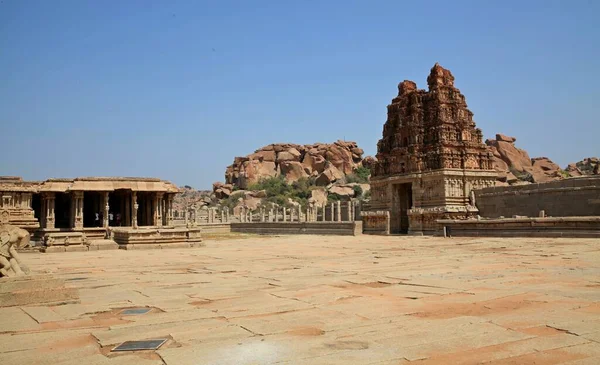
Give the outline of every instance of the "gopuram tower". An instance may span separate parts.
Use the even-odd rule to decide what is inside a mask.
[[[495,185],[496,174],[492,165],[492,154],[482,141],[482,131],[475,126],[472,113],[467,107],[464,95],[454,86],[454,78],[450,71],[435,63],[427,79],[428,91],[418,89],[413,81],[403,81],[398,86],[399,94],[388,107],[387,120],[383,129],[383,137],[378,141],[377,163],[372,167],[371,186],[371,210],[384,210],[390,212],[390,233],[432,234],[437,228],[436,219],[460,219],[476,215],[477,210],[471,197],[471,190]]]

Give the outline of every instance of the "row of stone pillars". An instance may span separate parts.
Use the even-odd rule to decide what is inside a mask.
[[[241,207],[239,215],[239,221],[244,223],[249,222],[309,222],[326,221],[326,204],[320,208],[322,212],[320,221],[319,218],[319,207],[308,206],[303,213],[300,206],[293,208],[279,207],[277,206],[268,210],[263,207],[259,208],[258,212],[250,210],[246,207]],[[338,201],[330,205],[331,212],[329,221],[333,222],[350,221],[354,221],[356,207],[353,201],[346,202],[347,206],[346,215],[342,218],[342,202]],[[256,217],[254,213],[258,213]]]
[[[151,201],[153,213],[153,225],[158,227],[165,225],[170,226],[173,219],[173,194],[167,195],[166,199],[163,199],[163,193],[158,191]],[[76,229],[84,229],[84,224],[83,214],[84,208],[84,191],[73,191],[71,196],[70,219],[70,227]],[[42,201],[41,220],[43,228],[50,229],[55,228],[56,217],[55,214],[55,193],[44,193],[42,196]],[[131,209],[130,226],[133,228],[138,228],[138,223],[137,219],[139,206],[137,202],[137,195],[136,191],[131,191]],[[104,192],[103,197],[104,202],[103,207],[103,220],[102,225],[105,229],[109,227],[109,214],[110,210],[109,197],[109,192]],[[163,216],[167,217],[163,223]]]
[[[221,208],[219,212],[216,208],[211,208],[207,209],[207,213],[208,211],[207,223],[224,223],[230,221],[230,214],[229,209],[222,209]],[[190,208],[185,210],[180,213],[184,218],[186,226],[192,224],[194,225],[198,223],[199,215],[198,213],[199,209],[194,208]]]

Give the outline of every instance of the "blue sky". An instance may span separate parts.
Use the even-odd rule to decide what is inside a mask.
[[[0,123],[4,141],[0,175],[18,175],[28,179],[85,176],[154,176],[204,189],[220,179],[235,156],[249,154],[261,146],[276,142],[311,143],[343,139],[357,141],[367,154],[374,155],[386,116],[386,106],[396,94],[398,82],[408,78],[424,89],[429,70],[436,61],[452,71],[485,138],[501,133],[517,137],[517,146],[526,149],[532,157],[547,156],[564,167],[568,163],[599,154],[600,28],[597,23],[600,2],[594,1],[258,1],[64,1],[0,0]]]

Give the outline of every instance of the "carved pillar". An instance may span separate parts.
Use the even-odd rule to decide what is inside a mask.
[[[228,206],[225,211],[226,222],[229,222],[230,220],[230,214]]]
[[[265,212],[263,207],[261,207],[260,210],[261,222],[263,222],[264,224],[265,220]]]
[[[75,229],[83,229],[83,197],[84,195],[82,191],[76,191],[72,193],[71,206],[71,227]],[[104,221],[104,216],[103,219]]]
[[[54,209],[55,197],[55,193],[51,192],[52,193],[45,193],[43,196],[43,203],[44,207],[43,212],[43,220],[44,228],[51,229],[55,229],[55,218]]]
[[[137,215],[139,206],[137,202],[137,195],[135,191],[132,192],[132,197],[131,201],[132,203],[131,226],[134,228],[138,228],[138,224]]]
[[[347,204],[347,213],[348,221],[352,221],[352,201],[348,201]]]
[[[324,222],[326,219],[326,206],[325,202],[322,206],[322,221]]]
[[[109,226],[110,221],[109,220],[110,209],[109,202],[109,192],[104,192],[104,208],[103,223],[103,227],[108,228]]]
[[[278,220],[278,206],[275,206],[275,217],[274,221],[277,222],[278,222],[279,218]]]
[[[167,199],[167,224],[168,226],[172,226],[173,216],[173,196],[172,194],[168,194]]]
[[[301,205],[298,205],[297,209],[298,217],[298,222],[302,221],[301,220],[301,216],[302,212],[301,209]]]
[[[286,222],[287,218],[287,209],[285,206],[283,209],[283,222]]]
[[[311,219],[311,213],[310,208],[308,205],[306,209],[305,222],[309,222]]]
[[[341,201],[337,201],[337,208],[336,221],[341,221]]]
[[[156,202],[155,221],[155,225],[160,227],[163,226],[163,220],[164,208],[163,199],[164,193],[160,192],[158,192],[155,198]]]
[[[335,220],[334,209],[334,204],[332,201],[331,206],[331,215],[330,220],[333,221]]]

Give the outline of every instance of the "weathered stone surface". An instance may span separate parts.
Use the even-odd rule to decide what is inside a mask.
[[[314,176],[316,176],[324,171],[326,163],[326,161],[324,157],[316,153],[312,153],[308,152],[305,156],[302,163],[307,174]]]
[[[350,174],[359,166],[371,166],[372,159],[363,164],[363,150],[357,146],[356,142],[338,140],[332,144],[319,143],[304,145],[285,143],[272,144],[261,148],[248,156],[235,158],[233,164],[227,167],[225,174],[225,181],[233,187],[228,189],[221,183],[213,184],[213,190],[219,197],[228,195],[234,186],[238,188],[244,189],[263,178],[272,177],[282,175],[290,182],[296,181],[300,178],[308,176],[316,177],[323,173],[328,162],[344,174]],[[289,162],[297,162],[302,164],[303,174],[298,170],[296,164],[290,165]],[[334,181],[340,178],[336,177]]]
[[[561,170],[559,166],[546,157],[532,158],[532,170],[533,180],[536,182],[542,182],[551,181],[563,178],[564,177],[560,174]]]
[[[354,191],[352,186],[346,185],[334,185],[329,188],[329,193],[334,194],[336,194],[343,198],[346,198],[346,201],[354,196]]]
[[[409,365],[408,358],[424,364],[530,364],[535,363],[598,364],[598,303],[597,274],[600,269],[600,253],[594,239],[484,238],[455,239],[365,235],[359,236],[296,236],[262,237],[257,236],[209,242],[202,251],[164,250],[159,253],[140,250],[60,255],[61,265],[56,267],[53,275],[80,289],[83,304],[45,305],[32,311],[30,306],[1,309],[0,357],[6,364],[119,365],[274,364],[382,364]],[[105,352],[121,341],[164,337],[171,339],[155,353],[147,351],[121,355]],[[29,261],[34,272],[42,272],[53,265],[60,256],[35,254]],[[141,316],[122,316],[120,307],[156,307]]]
[[[17,251],[17,249],[23,248],[29,245],[30,235],[28,231],[13,225],[0,223],[0,278],[26,275],[29,271],[27,267],[23,264]]]
[[[363,167],[370,169],[372,169],[373,165],[377,162],[377,159],[375,157],[371,156],[368,156],[364,158],[362,162]]]
[[[275,162],[269,161],[264,161],[252,160],[244,163],[245,177],[245,186],[248,187],[259,182],[262,178],[272,177],[277,175],[276,166]]]
[[[496,134],[496,140],[499,141],[505,142],[512,143],[516,142],[516,138],[515,137],[511,137],[501,134]]]
[[[594,175],[600,175],[600,158],[594,157],[590,157],[576,163],[570,164],[569,165],[566,170],[570,176],[577,177],[575,176]]]
[[[494,168],[498,173],[498,181],[513,184],[523,182],[544,182],[558,180],[564,177],[559,166],[546,157],[539,157],[531,159],[525,150],[517,148],[514,143],[516,138],[506,136],[498,133],[495,140],[485,140],[493,154],[493,164]]]
[[[511,169],[521,172],[532,166],[531,159],[526,151],[518,148],[514,144],[514,142],[508,142],[504,140],[486,140],[486,145],[493,147],[493,152],[496,157],[496,152],[500,159]]]
[[[285,176],[285,180],[289,183],[292,182],[297,181],[302,178],[304,178],[308,176],[304,169],[304,166],[300,162],[296,161],[286,161],[279,164],[280,165],[281,174]]]
[[[311,202],[313,202],[317,207],[321,207],[326,204],[327,204],[328,196],[327,191],[323,188],[319,188],[311,191]]]
[[[333,164],[329,163],[325,169],[316,179],[316,184],[321,186],[325,186],[330,184],[344,177],[344,174],[339,170],[333,165]]]

